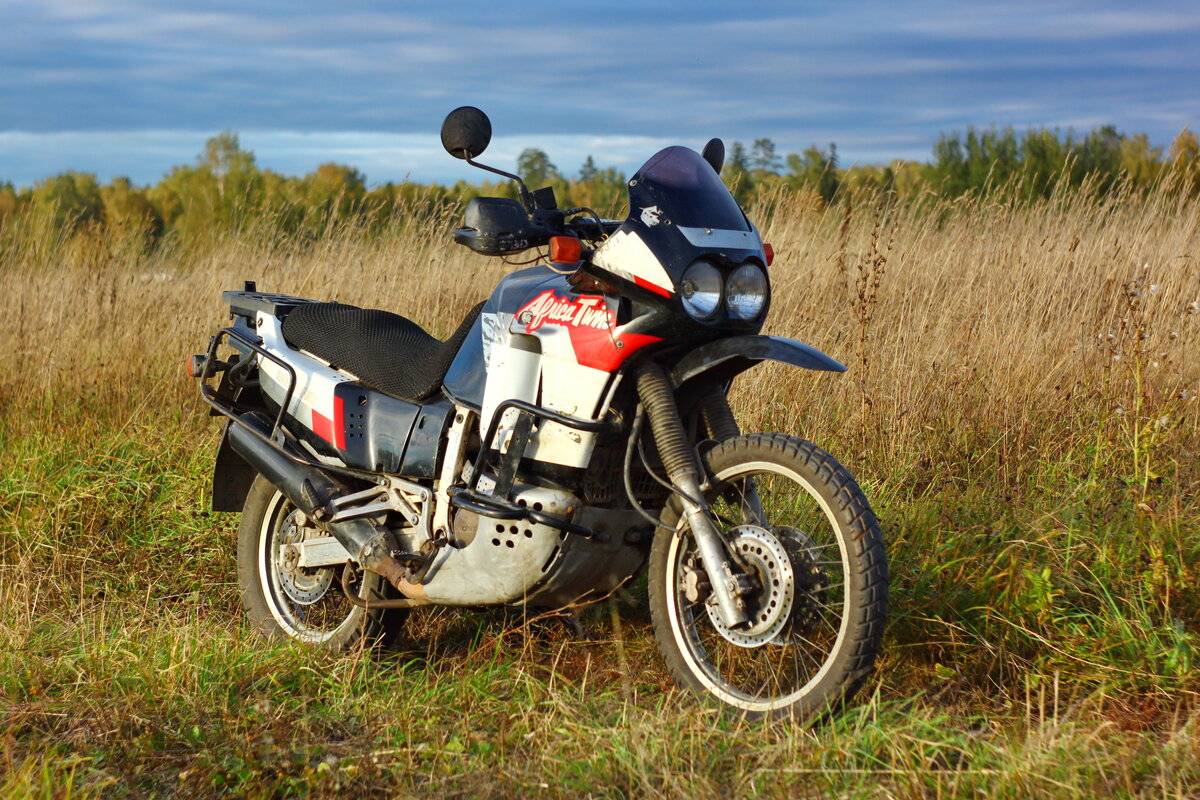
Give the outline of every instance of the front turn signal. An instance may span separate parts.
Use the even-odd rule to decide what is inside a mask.
[[[571,236],[553,236],[549,238],[550,254],[550,261],[556,264],[576,264],[582,259],[582,247],[581,242],[578,238]]]

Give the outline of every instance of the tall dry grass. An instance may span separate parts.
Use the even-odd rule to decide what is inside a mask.
[[[1200,656],[1200,485],[1194,464],[1200,441],[1200,202],[1165,193],[1117,193],[1101,199],[1066,192],[1033,205],[983,198],[901,205],[861,198],[827,208],[795,195],[765,197],[751,213],[776,251],[768,332],[806,340],[851,366],[841,377],[763,365],[734,384],[734,404],[744,428],[794,431],[835,451],[859,476],[881,517],[892,563],[894,603],[885,657],[863,707],[818,736],[720,724],[667,690],[643,615],[629,607],[624,643],[636,674],[618,674],[611,641],[581,642],[526,631],[515,643],[503,629],[434,617],[422,623],[404,666],[366,658],[337,662],[256,642],[239,625],[230,543],[236,520],[203,512],[215,430],[182,367],[225,317],[219,293],[253,278],[260,288],[393,309],[444,335],[509,269],[451,244],[452,216],[415,219],[378,237],[341,227],[314,241],[281,241],[249,232],[199,250],[168,246],[147,254],[137,241],[90,233],[64,240],[40,230],[0,231],[0,660],[0,764],[11,792],[70,782],[97,790],[271,792],[438,788],[486,796],[551,782],[551,794],[673,794],[691,785],[704,794],[825,790],[855,794],[868,780],[900,795],[996,791],[1014,796],[1111,793],[1186,796],[1200,779],[1197,661]],[[372,707],[363,699],[368,677],[388,687],[388,699]],[[342,759],[319,769],[313,752]],[[604,637],[607,615],[588,621]]]
[[[850,444],[861,471],[929,480],[928,466],[951,451],[993,464],[1007,485],[1019,487],[1029,463],[1063,453],[1102,427],[1123,430],[1131,445],[1130,468],[1157,471],[1153,447],[1167,426],[1178,443],[1196,435],[1191,394],[1200,375],[1197,300],[1200,296],[1200,201],[1130,192],[1097,199],[1071,192],[1034,205],[965,199],[927,206],[860,203],[823,208],[793,195],[763,199],[771,215],[758,221],[779,255],[771,273],[775,292],[766,331],[809,341],[851,365],[848,375],[834,379],[771,368],[739,385],[735,397],[748,428],[778,427]],[[5,286],[0,331],[5,362],[0,389],[9,405],[36,402],[60,392],[109,404],[187,402],[194,388],[181,379],[180,364],[224,318],[220,292],[254,278],[260,288],[394,309],[443,334],[454,327],[466,308],[487,294],[508,268],[450,243],[451,216],[439,216],[366,240],[353,228],[335,229],[313,244],[263,240],[251,233],[197,252],[170,248],[146,255],[137,241],[90,234],[64,241],[37,232],[0,254]]]

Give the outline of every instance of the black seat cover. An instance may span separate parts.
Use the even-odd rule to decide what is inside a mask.
[[[285,341],[292,347],[301,349],[357,376],[365,385],[406,401],[421,401],[438,391],[451,363],[483,307],[482,302],[471,310],[457,330],[445,341],[438,340],[409,319],[384,310],[366,309],[339,303],[310,303],[297,306],[282,321],[282,330]]]

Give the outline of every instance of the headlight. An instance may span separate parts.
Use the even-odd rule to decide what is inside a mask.
[[[768,280],[763,270],[753,263],[745,263],[732,272],[726,284],[726,305],[731,319],[747,321],[755,319],[763,312],[769,293]]]
[[[682,277],[680,285],[680,294],[684,308],[691,317],[698,319],[707,319],[712,317],[720,306],[722,287],[722,275],[716,267],[706,261],[697,261],[687,268]]]

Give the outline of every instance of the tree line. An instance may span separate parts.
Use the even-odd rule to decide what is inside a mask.
[[[370,232],[453,208],[478,195],[516,195],[511,182],[474,184],[462,181],[449,185],[391,182],[369,187],[365,176],[352,166],[327,162],[305,176],[286,176],[258,166],[253,153],[241,147],[237,134],[226,132],[210,138],[194,164],[174,167],[156,184],[141,187],[122,177],[101,184],[93,174],[67,171],[22,189],[0,181],[0,229],[32,225],[67,234],[82,230],[117,230],[143,237],[149,246],[168,235],[187,244],[252,229],[315,239],[331,225],[353,223]],[[904,201],[929,196],[946,197],[1004,191],[1030,201],[1063,190],[1103,194],[1121,186],[1142,189],[1169,184],[1172,190],[1200,195],[1200,146],[1196,134],[1185,128],[1166,149],[1152,145],[1145,134],[1125,135],[1107,125],[1082,134],[1052,130],[974,129],[940,136],[928,162],[896,160],[886,165],[841,166],[835,144],[810,147],[800,153],[780,154],[771,138],[756,138],[749,146],[735,141],[730,146],[722,176],[743,206],[769,193],[802,192],[818,203],[835,203],[840,196],[868,193]],[[560,205],[587,206],[607,215],[621,214],[626,198],[626,175],[613,168],[599,168],[590,155],[573,177],[563,173],[543,150],[527,149],[518,158],[517,171],[531,187],[554,186]]]

